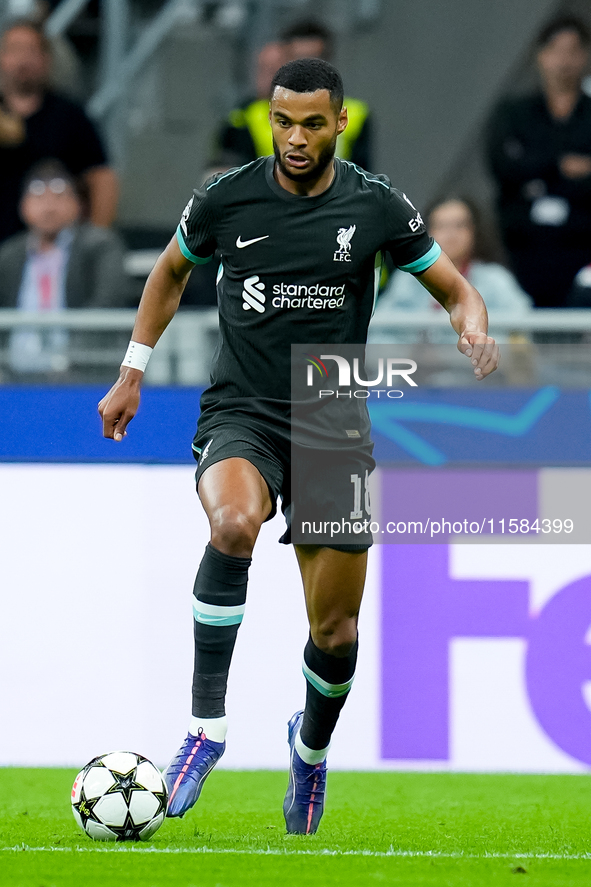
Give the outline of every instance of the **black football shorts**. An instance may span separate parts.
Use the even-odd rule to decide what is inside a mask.
[[[313,545],[355,552],[367,550],[373,543],[370,525],[368,478],[376,464],[372,456],[373,443],[369,442],[345,449],[315,449],[292,445],[289,435],[261,423],[238,422],[233,418],[209,424],[207,429],[199,430],[193,443],[193,454],[198,463],[196,471],[197,487],[202,474],[211,465],[226,459],[237,457],[245,459],[255,466],[267,483],[272,503],[272,509],[267,521],[277,513],[277,500],[280,496],[287,529],[279,541],[285,544]]]

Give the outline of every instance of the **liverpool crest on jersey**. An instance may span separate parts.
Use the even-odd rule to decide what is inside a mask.
[[[356,229],[356,225],[353,225],[348,228],[340,227],[336,238],[340,248],[334,253],[334,261],[341,262],[351,262],[350,252],[351,254],[351,241]]]

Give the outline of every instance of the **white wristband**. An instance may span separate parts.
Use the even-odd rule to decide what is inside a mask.
[[[134,368],[144,372],[153,350],[153,348],[143,344],[132,341],[129,344],[122,366]]]

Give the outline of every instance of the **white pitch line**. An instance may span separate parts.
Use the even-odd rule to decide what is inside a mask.
[[[68,852],[154,854],[174,855],[189,854],[216,855],[279,856],[346,857],[404,858],[421,858],[483,860],[488,859],[511,860],[545,860],[574,861],[591,860],[591,853],[572,854],[548,853],[484,853],[480,854],[460,852],[416,851],[390,848],[388,851],[311,849],[290,849],[270,848],[264,849],[212,848],[208,847],[186,848],[129,847],[117,845],[113,846],[81,847],[33,847],[25,845],[18,845],[10,847],[0,847],[0,852]]]

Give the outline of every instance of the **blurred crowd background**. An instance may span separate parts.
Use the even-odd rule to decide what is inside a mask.
[[[174,231],[191,191],[211,174],[273,152],[267,117],[270,81],[279,66],[292,58],[321,55],[343,72],[350,126],[339,141],[338,154],[373,172],[385,173],[421,210],[431,233],[484,297],[491,315],[491,333],[504,342],[587,343],[591,334],[591,7],[589,0],[505,0],[491,4],[483,0],[420,0],[415,4],[379,0],[0,0],[0,383],[109,382],[123,355],[145,278]],[[151,384],[205,384],[217,330],[215,281],[217,262],[194,270],[178,314],[156,350],[146,377]],[[413,277],[385,264],[370,340],[374,342],[447,344],[455,340],[442,310]]]

